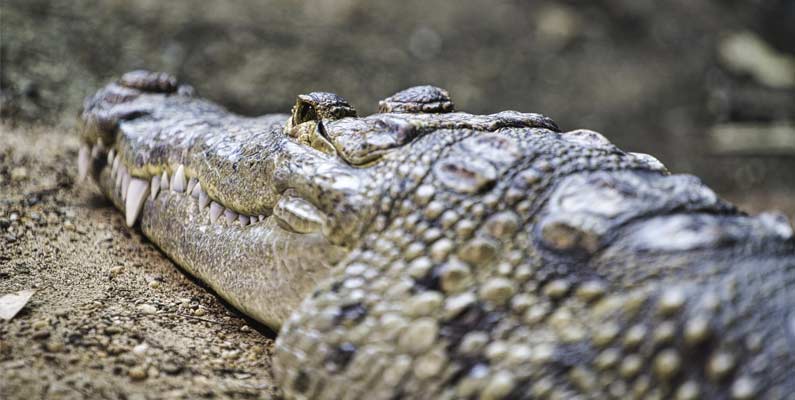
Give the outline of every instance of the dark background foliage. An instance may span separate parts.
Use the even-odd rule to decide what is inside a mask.
[[[428,83],[449,89],[458,109],[481,114],[510,109],[545,113],[566,129],[585,127],[600,131],[624,149],[655,154],[673,171],[695,173],[723,192],[765,191],[769,193],[795,188],[795,63],[795,1],[690,0],[510,1],[478,0],[439,2],[423,0],[393,1],[323,0],[311,2],[235,0],[211,2],[182,0],[104,1],[1,0],[0,77],[3,119],[13,124],[35,123],[71,127],[84,97],[127,70],[139,68],[168,71],[193,84],[199,93],[243,114],[288,111],[297,94],[315,90],[332,91],[344,96],[363,114],[375,111],[377,100],[405,87]],[[767,69],[767,75],[747,65],[756,63]]]

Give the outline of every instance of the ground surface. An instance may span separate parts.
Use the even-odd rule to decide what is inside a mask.
[[[276,391],[271,385],[270,364],[273,334],[241,316],[183,273],[139,233],[125,227],[122,214],[112,207],[90,182],[77,183],[75,161],[78,143],[75,135],[66,135],[53,128],[15,128],[0,124],[3,139],[0,143],[0,295],[30,288],[38,290],[26,307],[9,322],[0,322],[0,399],[62,398],[270,398]],[[728,195],[748,211],[780,209],[795,221],[795,192],[748,192]]]
[[[270,383],[270,356],[273,334],[245,319],[184,274],[139,233],[125,228],[123,216],[100,195],[91,182],[75,183],[76,136],[46,128],[16,129],[0,124],[0,295],[26,289],[38,290],[24,309],[9,322],[0,320],[0,399],[88,398],[270,398],[274,393]]]

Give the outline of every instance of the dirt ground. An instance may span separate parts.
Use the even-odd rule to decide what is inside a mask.
[[[122,214],[112,207],[90,182],[76,183],[77,138],[53,128],[16,128],[0,124],[0,284],[0,295],[27,289],[37,290],[25,308],[9,322],[0,322],[0,399],[67,398],[273,398],[279,394],[271,384],[271,354],[274,334],[237,313],[180,270],[138,232],[126,228]],[[795,221],[795,194],[771,191],[727,195],[750,212],[779,208]]]
[[[106,398],[111,399],[186,398],[273,398],[276,390],[271,385],[270,358],[274,334],[237,313],[181,271],[139,233],[125,227],[123,215],[112,207],[90,182],[77,183],[75,160],[78,143],[75,135],[66,135],[54,128],[15,128],[0,124],[0,284],[0,295],[27,289],[37,290],[26,307],[9,322],[0,320],[0,399]]]

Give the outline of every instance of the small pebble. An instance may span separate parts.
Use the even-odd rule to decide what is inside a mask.
[[[162,371],[168,374],[174,375],[177,374],[182,371],[183,367],[181,365],[174,361],[166,361],[161,367]]]
[[[59,341],[51,341],[47,343],[46,342],[45,349],[49,352],[55,353],[63,351],[64,347],[63,343]]]
[[[50,331],[47,329],[42,329],[44,330],[39,330],[35,331],[32,335],[33,338],[39,340],[48,338],[50,335]]]
[[[26,168],[24,167],[15,167],[17,168],[13,168],[11,172],[11,176],[12,180],[16,181],[20,181],[28,177],[28,172]]]
[[[142,344],[137,345],[133,348],[133,352],[137,354],[143,354],[147,351],[149,346],[145,343],[140,343]]]
[[[128,376],[133,380],[143,380],[147,378],[147,370],[140,366],[138,366],[131,368],[128,372]]]
[[[153,280],[149,282],[148,286],[152,289],[156,289],[160,287],[160,282],[156,280]]]
[[[148,304],[142,304],[137,307],[139,311],[145,314],[154,314],[157,312],[157,308],[155,306]]]
[[[120,326],[116,325],[112,325],[106,328],[105,329],[105,333],[109,335],[119,334],[119,333],[123,332],[123,330]]]
[[[35,330],[39,330],[47,328],[49,326],[49,322],[46,320],[39,320],[32,323],[31,327]]]

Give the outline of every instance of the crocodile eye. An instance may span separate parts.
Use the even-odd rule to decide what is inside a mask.
[[[296,103],[292,110],[291,123],[295,126],[305,122],[327,120],[335,120],[347,117],[356,117],[358,112],[343,98],[337,94],[326,92],[312,92],[308,94],[302,94],[297,97]]]
[[[408,88],[380,101],[378,111],[381,113],[448,113],[454,111],[454,105],[450,98],[449,93],[444,89],[434,86],[426,85]]]
[[[317,115],[313,106],[308,103],[304,102],[297,103],[293,112],[292,119],[295,125],[310,121],[315,121],[318,119]]]
[[[335,154],[334,148],[327,138],[323,127],[324,121],[330,121],[357,116],[356,110],[343,98],[333,93],[323,92],[314,92],[307,94],[303,94],[298,96],[290,118],[285,129],[285,133],[306,145],[328,154]]]

